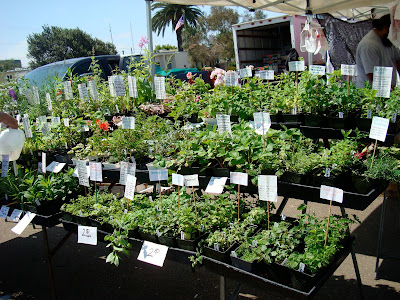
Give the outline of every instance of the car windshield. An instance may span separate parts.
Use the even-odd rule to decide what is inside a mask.
[[[72,63],[62,63],[40,67],[29,72],[23,77],[29,80],[30,85],[37,86],[39,88],[46,84],[46,83],[51,84],[54,82],[54,78],[57,77],[63,80],[68,70],[72,65]]]

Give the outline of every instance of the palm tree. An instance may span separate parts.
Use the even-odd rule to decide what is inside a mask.
[[[199,17],[204,17],[203,13],[200,9],[193,5],[180,5],[174,4],[154,3],[152,6],[152,10],[158,10],[152,18],[152,30],[158,34],[159,36],[161,32],[163,37],[165,32],[166,27],[172,23],[172,30],[174,30],[177,23],[183,15],[185,26],[190,26],[194,27],[197,26],[197,21]],[[182,44],[182,26],[176,32],[177,37],[178,49],[179,51],[183,51]]]

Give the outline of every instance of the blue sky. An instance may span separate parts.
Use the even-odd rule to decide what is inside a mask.
[[[119,53],[130,54],[133,47],[135,53],[140,51],[137,45],[141,36],[147,36],[146,5],[144,0],[122,0],[106,1],[102,0],[92,1],[52,1],[48,0],[34,1],[30,0],[8,1],[3,0],[1,4],[0,33],[0,59],[21,59],[23,67],[28,65],[27,50],[27,45],[26,41],[29,34],[42,32],[42,25],[57,26],[64,28],[74,28],[78,27],[92,36],[111,43],[110,25],[114,42]],[[176,37],[172,29],[168,28],[165,32],[164,38],[153,33],[153,45],[162,44],[176,45]],[[201,6],[202,11],[209,11],[209,7]],[[274,13],[267,12],[268,17],[273,17]],[[241,14],[243,9],[234,8]],[[130,23],[132,27],[132,36],[131,38]]]

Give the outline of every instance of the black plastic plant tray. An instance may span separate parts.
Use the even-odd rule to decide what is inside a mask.
[[[46,216],[36,214],[35,218],[32,221],[32,223],[36,225],[40,225],[48,228],[53,227],[61,223],[60,219],[62,215],[61,211],[57,213],[52,215]]]
[[[63,225],[64,229],[69,232],[76,234],[78,233],[78,226],[81,224],[79,224],[61,219],[60,220],[60,221]],[[105,236],[111,234],[98,229],[97,230],[97,241],[100,242],[105,243],[104,238]]]
[[[308,138],[314,139],[318,138],[331,139],[343,139],[343,136],[341,132],[341,129],[325,128],[318,127],[304,126],[300,126],[300,131],[301,129],[302,134]]]

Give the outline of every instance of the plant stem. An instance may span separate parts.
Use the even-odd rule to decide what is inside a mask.
[[[371,164],[370,168],[372,168],[372,166],[374,161],[375,151],[376,153],[377,140],[375,140],[374,148],[373,153]]]
[[[196,203],[195,196],[194,186],[192,186],[192,191],[194,204],[196,216],[197,225],[199,225],[198,215]]]
[[[238,186],[238,221],[240,218],[240,183]]]
[[[332,200],[330,200],[330,203],[329,212],[327,225],[326,232],[324,247],[326,247],[328,235],[329,226],[331,213],[332,204]]]
[[[270,208],[269,204],[270,204],[268,200],[267,205],[268,219],[268,230],[270,230]]]

